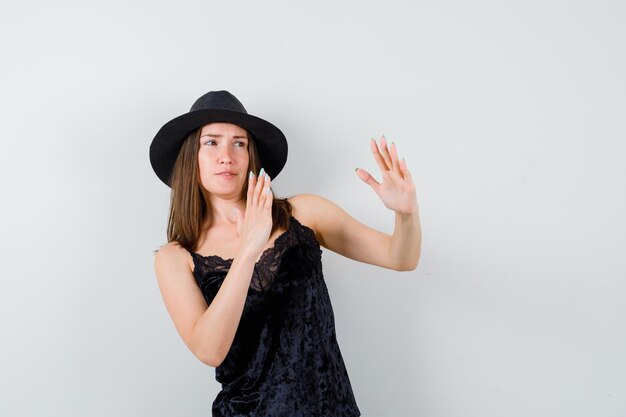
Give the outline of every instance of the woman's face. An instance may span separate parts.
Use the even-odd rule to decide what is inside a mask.
[[[245,182],[249,164],[248,137],[246,130],[234,124],[228,123],[213,123],[203,126],[200,135],[200,146],[198,154],[198,161],[202,186],[212,194],[238,198]]]

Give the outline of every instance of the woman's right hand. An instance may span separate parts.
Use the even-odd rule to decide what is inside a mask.
[[[270,188],[270,178],[264,174],[257,178],[254,174],[249,178],[248,185],[246,208],[245,213],[241,213],[240,210],[236,210],[237,229],[240,243],[238,255],[257,257],[263,250],[268,241],[272,228],[272,212],[273,194]]]

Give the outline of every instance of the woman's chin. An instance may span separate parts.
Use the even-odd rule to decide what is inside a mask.
[[[212,186],[208,189],[205,187],[209,193],[216,195],[225,196],[239,195],[241,190],[242,186],[241,184],[237,184],[233,182],[233,183],[212,184]]]

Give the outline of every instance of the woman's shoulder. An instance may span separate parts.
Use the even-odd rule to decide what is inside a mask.
[[[327,202],[330,202],[325,198],[316,194],[308,193],[302,193],[289,197],[288,200],[292,205],[296,211],[300,212],[300,214],[313,220],[315,219],[315,215],[319,208]]]
[[[180,266],[185,264],[189,266],[190,270],[193,270],[193,260],[189,251],[182,246],[178,241],[171,241],[161,246],[157,251],[155,255],[155,265],[165,267],[169,265],[176,265]]]
[[[317,196],[313,194],[308,194],[297,194],[287,198],[292,207],[292,213],[299,221],[301,216],[304,219],[310,217],[312,213],[312,208],[315,204],[315,200]]]
[[[316,209],[323,198],[314,194],[305,193],[292,196],[288,198],[289,203],[291,203],[292,211],[292,216],[296,218],[298,222],[314,231],[317,238],[318,235]]]
[[[162,257],[172,257],[170,256],[188,252],[178,241],[174,240],[160,246],[155,255],[161,254]]]

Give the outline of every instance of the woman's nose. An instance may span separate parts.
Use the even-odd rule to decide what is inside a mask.
[[[228,162],[232,161],[231,150],[229,147],[225,147],[221,149],[219,155],[219,161],[221,162],[225,161]]]

